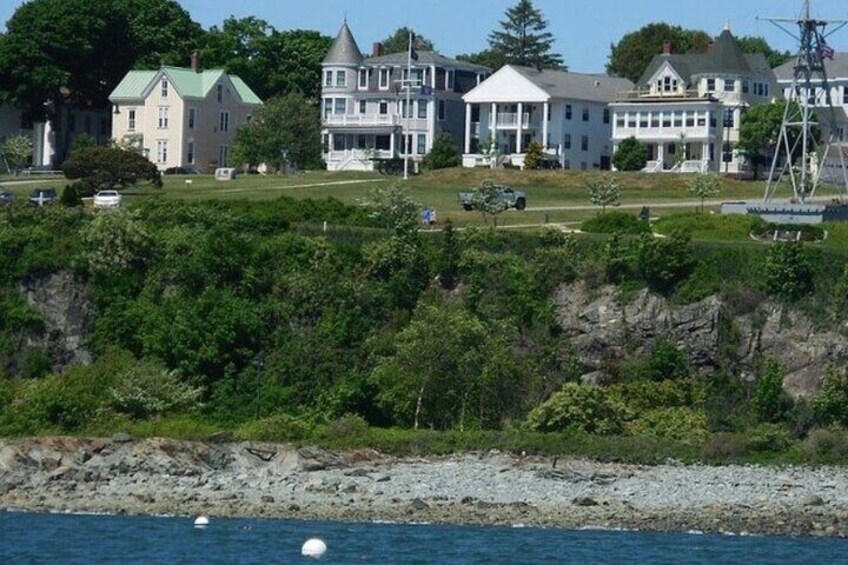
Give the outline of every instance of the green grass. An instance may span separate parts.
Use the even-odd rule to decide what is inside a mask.
[[[669,235],[675,231],[681,230],[690,234],[693,239],[702,240],[725,241],[749,241],[751,232],[755,226],[761,223],[760,219],[752,216],[730,215],[723,215],[707,212],[703,213],[682,213],[670,214],[659,219],[653,223],[654,231],[664,235]]]

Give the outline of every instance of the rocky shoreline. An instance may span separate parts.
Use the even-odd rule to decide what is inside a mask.
[[[848,537],[848,468],[659,465],[647,466],[602,463],[576,459],[514,455],[496,452],[428,458],[396,458],[366,450],[338,453],[283,444],[194,442],[163,439],[134,440],[121,434],[107,440],[58,437],[0,441],[0,510],[53,511],[253,517],[320,520],[421,522],[499,525],[519,524],[567,528],[621,528],[651,531],[684,531]]]

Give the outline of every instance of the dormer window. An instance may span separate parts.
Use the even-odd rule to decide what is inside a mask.
[[[731,79],[725,79],[724,82],[724,91],[727,92],[734,92],[735,90],[735,80]]]
[[[217,86],[217,100],[219,103],[222,102],[223,96],[223,85],[219,84]]]
[[[169,87],[168,81],[165,77],[161,81],[161,97],[164,98],[168,97],[168,93]]]
[[[346,85],[346,71],[342,70],[340,70],[336,72],[336,86],[339,87],[345,87]]]
[[[668,75],[662,78],[660,91],[664,93],[673,93],[677,91],[678,84],[678,80]]]
[[[453,91],[454,87],[454,70],[446,70],[445,77],[445,89],[448,91]]]
[[[379,88],[382,90],[387,90],[389,87],[390,68],[380,68],[379,71]]]
[[[359,89],[367,89],[368,87],[369,76],[368,69],[360,69],[358,75],[358,85]]]
[[[706,91],[710,93],[715,92],[716,88],[716,82],[715,78],[708,78],[706,82]]]

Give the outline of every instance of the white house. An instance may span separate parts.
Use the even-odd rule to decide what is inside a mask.
[[[609,169],[612,155],[611,136],[611,120],[608,105],[620,92],[632,90],[633,85],[629,80],[593,74],[583,74],[506,65],[463,97],[466,106],[465,119],[465,144],[463,158],[464,166],[492,165],[496,161],[522,166],[527,146],[534,141],[540,143],[547,154],[564,168],[587,169]]]
[[[408,52],[383,54],[381,44],[375,43],[370,57],[363,56],[346,22],[342,27],[322,64],[322,116],[323,154],[328,170],[373,170],[380,160],[406,156],[418,162],[430,149],[436,136],[445,131],[452,136],[459,147],[463,145],[463,130],[462,95],[485,79],[492,72],[488,68],[448,58],[434,52],[417,50],[411,66],[411,76],[407,76]]]
[[[173,167],[180,167],[211,173],[215,168],[231,166],[231,148],[237,127],[248,122],[255,110],[262,102],[243,80],[222,70],[200,70],[195,56],[191,68],[163,67],[157,70],[130,71],[108,97],[113,104],[112,139],[134,144],[161,170]]]
[[[778,94],[775,77],[763,54],[744,54],[726,25],[724,31],[708,48],[705,54],[674,54],[670,42],[665,43],[663,53],[654,57],[639,80],[636,90],[625,94],[610,105],[614,118],[612,140],[616,147],[625,139],[634,137],[647,145],[649,162],[646,170],[650,172],[672,171],[677,172],[738,172],[744,168],[743,159],[732,150],[739,137],[741,115],[748,107],[771,102]]]

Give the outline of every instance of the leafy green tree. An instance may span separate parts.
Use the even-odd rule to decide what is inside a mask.
[[[688,278],[694,269],[696,262],[691,248],[689,236],[680,232],[675,232],[668,238],[657,238],[649,234],[644,235],[640,240],[636,257],[638,272],[649,288],[662,294],[669,294],[682,282]]]
[[[90,195],[99,190],[130,186],[142,181],[146,181],[157,187],[161,188],[162,184],[161,174],[153,163],[135,151],[128,151],[112,147],[94,146],[75,151],[63,164],[62,169],[65,177],[71,180],[80,180],[87,195]]]
[[[837,425],[848,429],[848,372],[832,367],[828,369],[824,379],[822,388],[818,395],[813,399],[813,406],[815,419],[818,424],[824,426]]]
[[[811,293],[814,287],[812,270],[804,250],[802,242],[776,242],[769,248],[766,259],[765,272],[765,279],[766,291],[770,294],[789,301],[798,299]]]
[[[501,30],[494,30],[489,37],[490,50],[502,54],[507,64],[553,69],[565,69],[561,55],[550,51],[555,37],[548,30],[548,21],[544,19],[542,12],[534,6],[532,0],[519,0],[515,6],[507,9],[505,13],[506,19],[500,22]]]
[[[708,43],[711,39],[709,35],[699,30],[690,30],[660,22],[647,24],[638,30],[624,35],[618,42],[611,45],[606,68],[608,74],[626,78],[636,83],[654,56],[661,53],[665,41],[671,41],[674,52],[679,53],[702,53],[706,51]]]
[[[234,161],[255,166],[263,162],[274,167],[281,167],[284,163],[300,168],[311,168],[319,166],[321,155],[320,117],[316,104],[306,98],[300,92],[293,92],[279,98],[272,98],[257,109],[251,122],[239,127],[234,144]]]
[[[792,54],[788,51],[780,52],[772,48],[763,37],[757,36],[744,36],[736,38],[740,48],[745,53],[762,53],[766,58],[770,67],[775,68],[781,65],[792,58]]]
[[[97,142],[95,138],[91,135],[87,133],[82,133],[75,137],[71,148],[70,153],[80,150],[85,149],[96,146]]]
[[[540,168],[545,158],[542,145],[539,142],[534,140],[527,146],[524,159],[524,170],[534,170]]]
[[[135,57],[133,68],[156,69],[162,64],[177,66],[187,66],[192,53],[200,47],[205,33],[200,24],[194,21],[189,12],[174,0],[115,0],[115,9],[127,18],[131,34],[127,45],[122,46],[132,51]]]
[[[647,157],[648,153],[646,145],[634,137],[636,136],[632,136],[621,141],[618,145],[612,160],[613,164],[618,171],[641,171],[647,164]]]
[[[447,290],[453,290],[457,285],[459,281],[459,268],[461,253],[461,247],[456,234],[452,221],[448,218],[442,231],[442,241],[438,258],[436,263],[439,281],[440,285]]]
[[[18,173],[20,169],[29,163],[34,151],[33,141],[27,136],[23,135],[16,135],[8,138],[0,145],[0,155],[2,155],[8,169],[16,174]]]
[[[81,257],[88,272],[93,278],[106,277],[128,270],[144,270],[151,257],[153,246],[152,237],[137,213],[124,210],[118,210],[113,213],[96,215],[81,231],[82,252]]]
[[[689,377],[689,365],[686,353],[668,340],[660,338],[653,345],[648,360],[643,364],[635,368],[632,373],[632,377],[636,380],[659,382],[671,380],[681,380]]]
[[[527,419],[527,425],[531,430],[541,432],[581,432],[602,435],[614,435],[622,432],[624,428],[625,412],[624,406],[610,395],[606,389],[591,385],[572,383],[566,383],[560,391],[555,393],[545,402],[531,411]]]
[[[785,110],[785,102],[776,101],[771,103],[754,106],[742,114],[740,129],[740,138],[736,145],[737,151],[748,159],[754,165],[754,178],[758,179],[761,165],[768,165],[776,149]],[[789,147],[795,147],[795,141],[800,133],[800,126],[789,127]],[[790,109],[790,115],[798,112],[796,104],[795,110]]]
[[[752,399],[752,404],[758,420],[762,422],[776,422],[781,420],[791,408],[791,400],[783,389],[784,369],[777,360],[767,359],[759,369]]]
[[[701,202],[700,207],[703,213],[705,199],[717,196],[721,190],[721,181],[717,175],[709,173],[700,173],[691,178],[688,184],[688,191],[699,198]]]
[[[381,41],[384,53],[387,54],[407,52],[409,48],[409,38],[411,32],[415,42],[414,48],[419,50],[430,51],[435,51],[434,44],[428,39],[416,33],[413,29],[404,26],[397,29],[390,35]]]
[[[117,375],[114,384],[109,390],[111,409],[139,420],[176,413],[192,411],[200,407],[200,399],[203,393],[203,387],[193,387],[190,380],[182,378],[176,371],[169,370],[157,360],[143,360]]]
[[[417,228],[418,214],[421,205],[412,198],[410,189],[398,183],[388,185],[378,184],[368,192],[367,196],[359,204],[368,209],[372,218],[383,224],[387,229],[394,234],[402,236],[415,232]]]
[[[461,54],[456,56],[456,59],[460,61],[465,61],[474,64],[488,67],[494,71],[496,71],[506,64],[507,62],[505,54],[499,51],[492,49],[486,49],[476,53]]]
[[[434,140],[430,152],[426,154],[422,162],[422,166],[427,170],[434,170],[447,168],[458,167],[461,163],[459,150],[452,136],[448,133],[440,133]]]
[[[586,184],[589,195],[590,202],[595,205],[602,207],[602,213],[605,213],[607,206],[620,206],[621,186],[617,178],[612,175],[606,174],[604,175],[590,178]]]
[[[220,26],[214,25],[206,32],[203,46],[199,54],[203,66],[209,68],[223,68],[229,73],[237,75],[245,81],[262,99],[266,94],[260,86],[264,82],[261,77],[266,70],[263,54],[263,45],[274,28],[265,20],[252,16],[239,19],[231,15]]]
[[[502,187],[490,180],[486,180],[472,190],[471,200],[473,207],[479,210],[483,216],[485,222],[488,223],[488,218],[491,217],[496,228],[498,216],[509,208],[509,203],[502,196]]]

